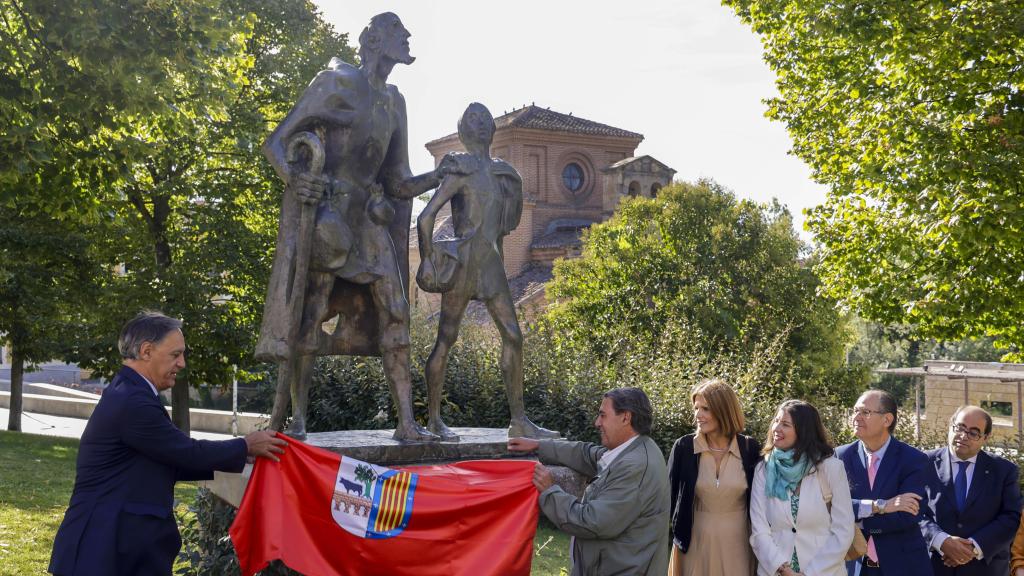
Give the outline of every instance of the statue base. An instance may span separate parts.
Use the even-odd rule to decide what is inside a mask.
[[[309,433],[305,442],[310,445],[366,462],[382,466],[408,466],[468,460],[482,460],[503,458],[536,460],[536,456],[523,456],[510,453],[507,449],[507,430],[488,428],[452,428],[461,437],[459,442],[411,442],[392,439],[393,430],[359,430]],[[215,472],[215,479],[199,483],[236,508],[239,506],[251,473],[252,465],[248,463],[242,473]],[[557,484],[565,491],[580,497],[588,480],[567,467],[549,466]]]
[[[483,428],[452,428],[453,432],[459,435],[460,440],[456,442],[417,442],[392,439],[394,430],[357,430],[311,433],[307,435],[306,443],[335,453],[382,466],[398,466],[477,459],[514,458],[519,457],[509,453],[507,449],[508,436],[505,429]]]

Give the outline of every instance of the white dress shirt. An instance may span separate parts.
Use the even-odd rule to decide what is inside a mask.
[[[858,501],[858,519],[862,519],[873,515],[872,509],[874,500],[868,499]],[[890,436],[882,446],[877,451],[873,452],[877,457],[878,464],[877,465],[880,470],[882,461],[892,438]],[[868,454],[869,452],[863,442],[860,442],[860,447],[859,454],[866,471],[868,468]]]
[[[629,439],[625,441],[617,447],[611,450],[606,451],[600,458],[598,464],[598,472],[600,473],[606,470],[610,465],[629,445],[635,441],[638,435],[634,435]]]
[[[940,531],[935,534],[930,543],[930,547],[944,557],[941,546],[950,535],[943,531]],[[966,480],[967,488],[966,493],[970,494],[970,488],[976,466],[977,454],[971,458],[967,459],[968,464],[966,468]],[[957,463],[966,461],[958,458],[956,454],[947,447],[950,456],[951,474],[950,478],[955,479],[959,467]],[[973,544],[975,557],[980,560],[984,556],[978,543],[972,538],[967,539]]]
[[[155,387],[146,377],[141,374],[138,375],[143,378],[143,379],[149,386],[153,392],[155,396],[159,396],[159,393]]]

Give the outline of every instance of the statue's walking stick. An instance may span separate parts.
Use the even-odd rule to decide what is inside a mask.
[[[278,379],[270,426],[273,430],[281,430],[286,417],[290,394],[297,382],[299,361],[299,341],[308,281],[308,273],[317,204],[317,199],[299,196],[301,208],[291,284],[289,291],[288,311],[290,319],[286,343],[288,351],[287,358],[279,364]],[[286,153],[286,160],[293,165],[298,159],[298,150],[301,145],[307,147],[310,153],[307,171],[310,175],[318,177],[322,175],[325,158],[325,152],[321,139],[311,132],[300,132],[291,137]]]

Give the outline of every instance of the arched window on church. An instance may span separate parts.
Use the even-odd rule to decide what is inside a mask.
[[[629,184],[628,191],[628,195],[631,197],[637,197],[640,193],[640,185],[638,181],[633,181]]]
[[[656,198],[659,190],[662,188],[661,184],[656,182],[656,183],[651,184],[650,189],[650,194],[651,198]]]
[[[576,193],[582,188],[584,180],[584,176],[582,168],[577,163],[573,162],[566,165],[562,172],[563,185],[572,193]]]

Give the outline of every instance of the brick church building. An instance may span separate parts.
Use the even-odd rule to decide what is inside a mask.
[[[534,309],[544,305],[544,284],[551,279],[552,262],[557,258],[569,258],[579,255],[581,232],[591,225],[609,219],[623,196],[654,197],[659,189],[672,181],[675,170],[649,156],[635,156],[635,150],[643,139],[641,134],[531,105],[495,118],[496,128],[490,154],[512,164],[522,176],[524,203],[520,225],[503,240],[505,270],[517,308]],[[464,151],[456,133],[426,143],[437,164],[447,152]],[[422,292],[412,281],[410,299],[414,306],[426,306],[428,314],[438,310],[440,295]],[[453,236],[450,208],[447,204],[436,219],[434,239]],[[413,276],[420,262],[415,224],[410,237],[410,268]]]

